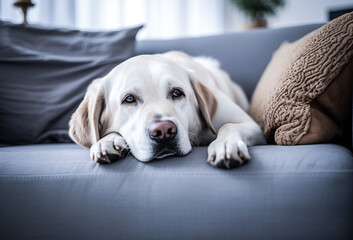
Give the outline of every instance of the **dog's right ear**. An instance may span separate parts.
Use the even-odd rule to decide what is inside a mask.
[[[100,139],[99,132],[99,120],[104,104],[104,90],[103,83],[102,79],[96,79],[88,86],[87,91],[83,100],[76,111],[72,115],[69,125],[70,126],[69,133],[70,137],[77,143],[81,145],[89,148],[96,142]]]
[[[216,134],[216,130],[214,128],[212,123],[212,119],[214,116],[216,112],[218,104],[217,100],[212,92],[203,84],[199,81],[197,79],[191,72],[189,72],[189,76],[190,82],[194,91],[196,98],[198,102],[201,115],[206,125],[211,131],[212,133]]]

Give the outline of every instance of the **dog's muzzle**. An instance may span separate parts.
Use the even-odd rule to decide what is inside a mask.
[[[171,121],[153,121],[148,128],[148,133],[149,137],[152,141],[154,156],[154,158],[158,158],[157,159],[177,154],[180,155],[180,153],[178,145],[176,140],[176,136],[178,132],[177,126]]]

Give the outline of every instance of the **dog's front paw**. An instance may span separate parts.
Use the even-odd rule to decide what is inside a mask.
[[[92,145],[90,149],[90,154],[92,161],[95,161],[102,164],[111,163],[116,161],[119,160],[127,155],[130,150],[123,137],[120,135],[116,133],[111,133]]]
[[[251,157],[250,157],[247,146],[242,140],[221,140],[217,139],[211,143],[208,148],[208,158],[207,160],[212,166],[222,168],[233,168],[238,167],[244,164],[249,161]]]

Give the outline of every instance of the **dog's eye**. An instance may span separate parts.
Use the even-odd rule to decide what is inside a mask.
[[[127,95],[124,99],[123,103],[124,102],[129,103],[132,103],[136,101],[135,97],[131,95]]]
[[[179,89],[173,89],[171,93],[172,97],[175,98],[180,97],[184,95],[182,91]]]

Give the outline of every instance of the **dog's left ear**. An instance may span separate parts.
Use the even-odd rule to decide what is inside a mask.
[[[88,148],[100,139],[99,130],[99,120],[102,110],[104,107],[104,88],[102,83],[102,79],[96,79],[89,85],[84,98],[78,108],[73,114],[69,123],[70,128],[69,133],[70,137],[77,143]]]
[[[217,133],[216,132],[212,124],[212,119],[216,113],[218,103],[216,98],[209,88],[206,87],[206,86],[196,79],[196,77],[189,73],[189,78],[197,100],[199,105],[200,111],[204,120],[206,124],[215,135]]]

